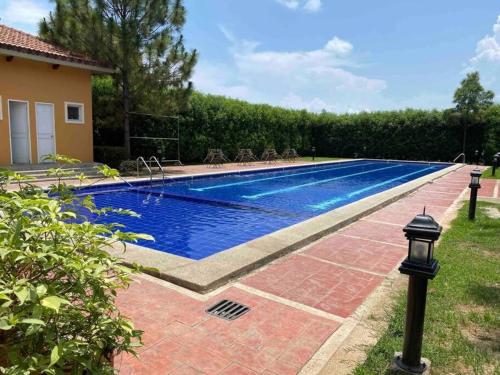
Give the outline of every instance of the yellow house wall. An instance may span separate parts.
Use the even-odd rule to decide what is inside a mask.
[[[9,63],[4,56],[0,55],[0,86],[1,106],[3,114],[0,124],[0,165],[11,165],[8,100],[17,100],[28,101],[31,145],[31,163],[38,163],[35,106],[36,102],[50,103],[54,104],[56,152],[79,159],[83,162],[91,162],[93,158],[93,144],[91,96],[91,71],[62,66],[57,69],[53,69],[51,64],[23,59],[16,57]],[[84,103],[84,124],[65,123],[65,102]]]

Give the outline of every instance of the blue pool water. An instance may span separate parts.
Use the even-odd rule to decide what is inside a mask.
[[[112,214],[98,219],[102,222],[123,224],[128,231],[151,234],[156,241],[140,241],[140,245],[180,256],[198,260],[232,247],[361,199],[445,168],[450,164],[411,163],[387,161],[360,160],[356,161],[305,166],[268,171],[258,171],[197,178],[183,178],[152,186],[143,184],[132,187],[124,185],[84,189],[84,194],[93,194],[96,206],[130,209],[141,215],[140,218]]]

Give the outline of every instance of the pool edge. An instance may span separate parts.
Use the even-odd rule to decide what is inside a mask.
[[[438,178],[462,168],[463,164],[455,164],[441,170],[419,178],[385,191],[376,194],[312,218],[218,253],[198,261],[192,260],[167,253],[132,244],[127,244],[128,251],[123,254],[123,262],[128,265],[137,263],[143,266],[143,272],[200,293],[206,293],[262,266],[288,253],[292,252],[337,230],[405,196]],[[117,250],[113,250],[113,254],[118,256]]]

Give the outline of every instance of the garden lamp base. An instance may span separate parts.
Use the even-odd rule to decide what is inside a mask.
[[[430,375],[431,361],[425,358],[421,358],[421,366],[417,367],[418,368],[405,366],[402,362],[402,352],[396,352],[392,362],[389,369],[389,374],[400,375]]]

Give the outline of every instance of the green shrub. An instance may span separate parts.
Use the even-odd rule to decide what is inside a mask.
[[[59,182],[50,187],[50,192],[58,195],[57,200],[41,189],[26,184],[10,171],[2,171],[0,175],[0,280],[0,374],[60,374],[69,371],[74,374],[92,373],[101,374],[112,374],[113,370],[108,360],[111,353],[133,352],[135,346],[140,345],[140,331],[135,330],[131,322],[121,315],[114,303],[117,291],[130,283],[129,270],[121,265],[118,260],[105,251],[112,246],[124,246],[124,241],[134,241],[145,236],[122,232],[116,226],[91,223],[78,213],[84,208],[93,215],[103,215],[111,210],[97,209],[90,198],[77,198],[69,187]],[[17,191],[8,191],[5,186],[13,180],[17,180],[21,188]],[[117,171],[102,167],[102,172],[114,177]]]
[[[121,162],[119,168],[120,172],[127,175],[131,175],[137,173],[137,162],[134,160],[126,160]]]
[[[94,161],[104,163],[114,168],[118,168],[121,162],[127,159],[125,149],[124,147],[112,146],[94,146]]]

